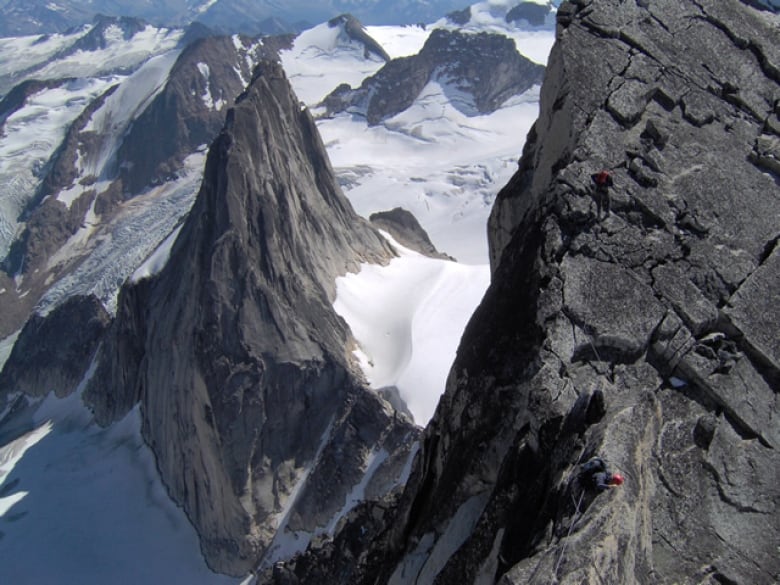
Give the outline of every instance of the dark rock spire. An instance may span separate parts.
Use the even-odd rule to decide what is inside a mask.
[[[120,417],[139,400],[143,411],[144,435],[157,456],[158,467],[174,499],[182,504],[199,532],[206,559],[217,570],[241,575],[275,554],[272,542],[294,534],[303,542],[333,525],[359,484],[366,493],[384,494],[400,482],[417,429],[376,395],[365,389],[349,358],[351,336],[348,327],[332,308],[336,277],[364,261],[385,262],[392,254],[380,235],[356,215],[338,187],[313,120],[294,95],[280,65],[271,61],[260,64],[249,87],[229,112],[225,128],[210,148],[202,187],[162,274],[123,289],[114,329],[87,395],[100,419],[107,423]],[[364,477],[372,460],[372,476]]]

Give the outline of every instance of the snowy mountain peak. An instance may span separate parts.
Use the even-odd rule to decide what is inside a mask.
[[[418,55],[391,61],[374,76],[365,80],[358,90],[343,85],[326,98],[323,103],[329,115],[345,111],[365,116],[369,124],[374,125],[407,109],[420,95],[426,85],[432,81],[440,84],[454,106],[469,115],[494,111],[510,97],[521,94],[542,80],[543,67],[532,63],[518,53],[512,40],[502,35],[486,33],[469,34],[443,29],[434,29]]]
[[[95,51],[107,48],[111,44],[115,42],[129,41],[137,34],[146,29],[149,25],[141,19],[129,17],[113,17],[102,15],[95,16],[93,25],[86,34],[70,47],[72,51]]]

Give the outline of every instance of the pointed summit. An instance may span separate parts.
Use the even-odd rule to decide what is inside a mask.
[[[385,262],[392,254],[380,235],[355,213],[339,189],[310,113],[299,105],[279,64],[264,61],[257,69],[253,81],[228,115],[225,127],[210,149],[201,191],[161,273],[123,289],[116,322],[88,395],[99,418],[107,423],[122,416],[138,401],[142,403],[145,437],[157,456],[158,466],[172,496],[184,507],[200,534],[204,553],[214,569],[233,574],[244,574],[262,561],[283,557],[293,539],[301,548],[315,535],[332,530],[357,486],[381,495],[400,483],[416,428],[365,387],[348,357],[352,337],[346,324],[331,307],[337,276],[365,261]]]

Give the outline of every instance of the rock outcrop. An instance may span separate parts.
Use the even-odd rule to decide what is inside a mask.
[[[557,36],[542,90],[540,116],[529,136],[516,174],[498,196],[489,224],[492,283],[466,330],[441,403],[426,431],[411,477],[400,500],[365,504],[337,538],[262,576],[259,583],[322,583],[346,574],[351,584],[701,584],[769,585],[780,580],[777,471],[780,467],[777,309],[780,304],[780,177],[761,158],[780,132],[780,52],[777,17],[734,0],[576,0],[559,6]],[[603,493],[583,491],[577,479],[581,463],[598,454],[627,478],[623,487]],[[604,168],[612,170],[611,212],[598,215],[589,176]],[[354,531],[365,525],[371,544],[361,546]]]
[[[427,233],[412,213],[405,209],[398,207],[391,210],[371,214],[369,220],[374,226],[389,233],[398,243],[429,257],[452,260],[450,256],[438,251],[430,239]]]
[[[517,52],[514,42],[507,37],[491,33],[468,34],[438,28],[432,32],[419,54],[390,61],[378,72],[364,81],[360,88],[354,89],[344,83],[322,101],[329,115],[345,111],[365,116],[369,125],[375,125],[411,106],[429,82],[436,81],[453,95],[453,104],[470,114],[493,112],[511,97],[522,93],[541,81],[545,68],[528,60]]]
[[[74,391],[83,378],[101,339],[110,325],[110,317],[97,298],[73,296],[44,316],[34,312],[23,327],[7,361],[0,372],[0,405],[8,394],[20,392],[33,397],[42,396],[53,391],[59,396],[64,396]]]
[[[261,59],[274,59],[278,47],[246,37],[211,36],[195,41],[184,50],[172,70],[166,86],[133,124],[116,157],[125,163],[119,172],[125,197],[130,196],[153,184],[161,183],[175,175],[185,157],[195,151],[198,146],[211,143],[224,124],[225,113],[245,87],[252,74],[252,64]]]
[[[521,2],[508,11],[506,18],[507,22],[526,23],[531,26],[538,27],[545,26],[552,12],[552,4],[540,4],[536,2]]]
[[[331,28],[340,27],[348,38],[363,45],[366,58],[372,53],[387,62],[391,60],[390,56],[378,42],[370,36],[361,22],[351,14],[343,14],[328,21],[328,24]]]
[[[141,401],[144,436],[156,454],[159,470],[173,498],[182,505],[199,532],[205,557],[216,570],[241,575],[263,563],[272,562],[295,542],[302,548],[314,536],[330,532],[357,499],[382,497],[403,482],[418,429],[365,386],[350,357],[353,342],[347,324],[332,310],[336,277],[366,261],[384,262],[394,254],[381,236],[355,213],[338,187],[311,114],[299,104],[279,64],[267,60],[257,68],[252,83],[229,112],[226,125],[210,149],[201,190],[161,274],[123,288],[118,313],[86,397],[101,422],[115,421]]]

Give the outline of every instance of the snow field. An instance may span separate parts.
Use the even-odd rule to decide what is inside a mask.
[[[364,265],[359,273],[346,275],[337,280],[337,296],[333,307],[348,323],[361,349],[356,356],[372,388],[397,387],[417,423],[423,427],[432,416],[441,394],[465,324],[481,299],[489,282],[489,268],[485,265],[469,266],[450,261],[428,258],[404,247],[388,237],[401,256],[386,266]]]
[[[111,428],[103,429],[93,423],[91,413],[83,406],[79,392],[59,400],[52,395],[29,409],[30,430],[0,447],[0,572],[4,583],[14,584],[87,585],[110,583],[120,585],[184,583],[226,585],[239,580],[213,574],[200,556],[197,534],[182,511],[173,504],[159,478],[153,455],[140,436],[140,415],[137,409]]]

